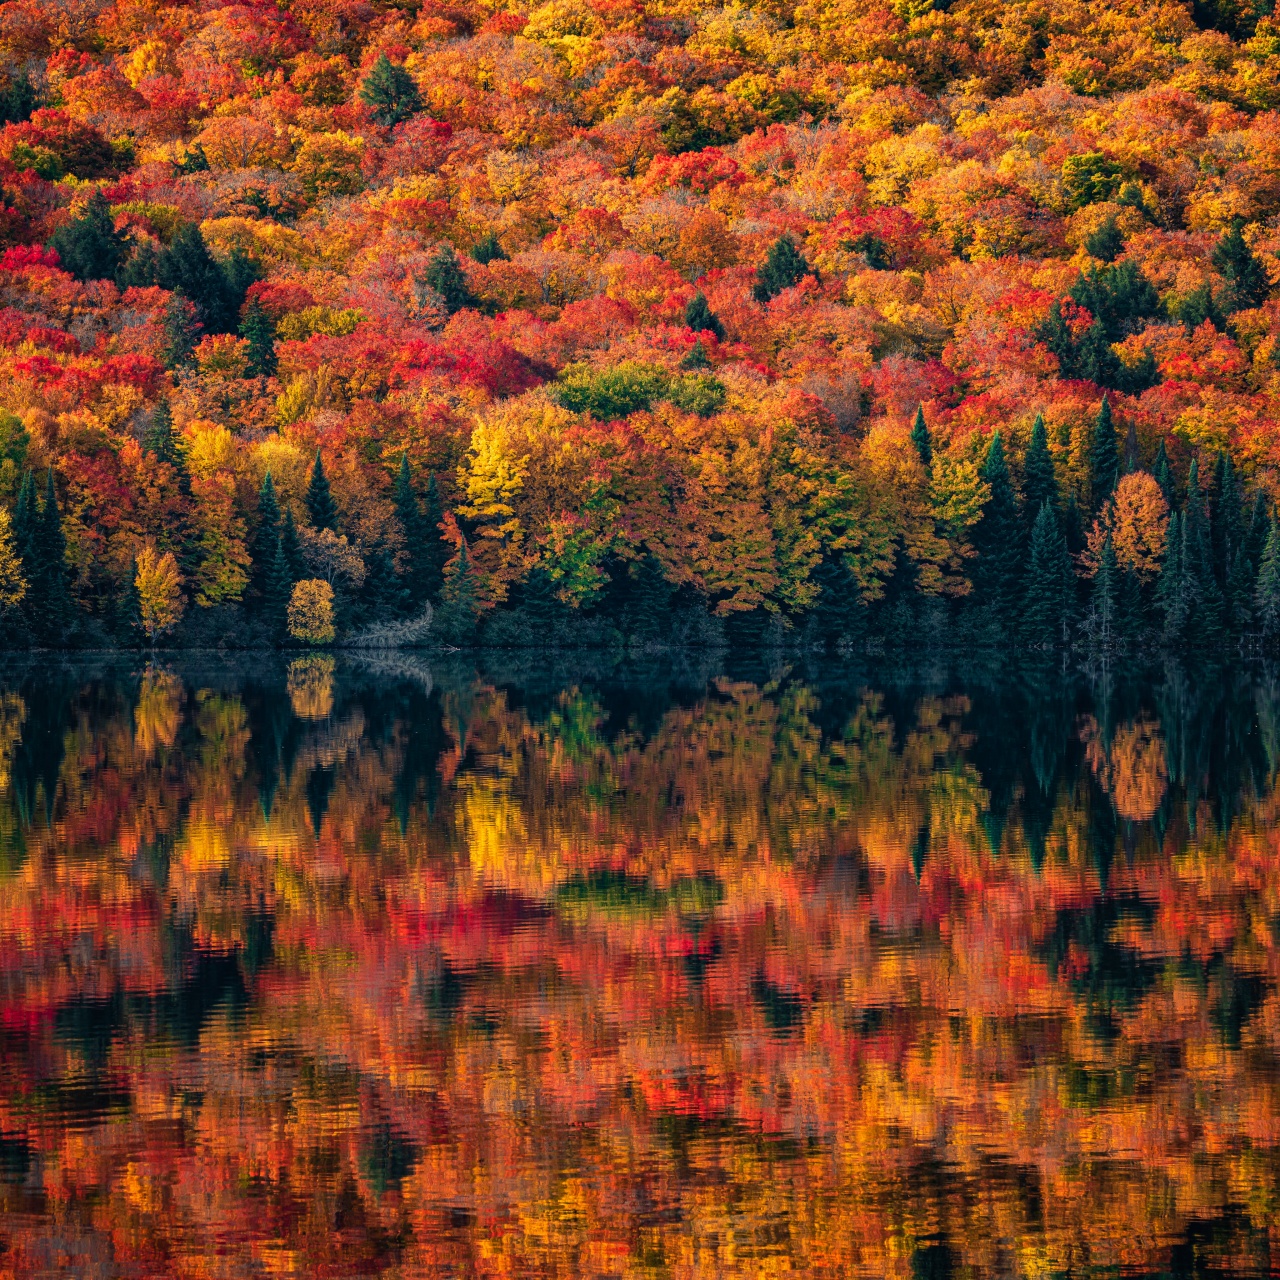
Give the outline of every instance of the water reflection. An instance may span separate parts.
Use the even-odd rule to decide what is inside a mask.
[[[1279,865],[1275,820],[1280,684],[1265,670],[1227,679],[1175,671],[1105,683],[1063,676],[777,670],[496,670],[324,657],[271,668],[11,669],[0,685],[0,1274],[93,1276],[434,1275],[658,1276],[1268,1275],[1280,1264]]]

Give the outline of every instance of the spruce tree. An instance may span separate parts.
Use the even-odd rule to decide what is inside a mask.
[[[1242,630],[1247,621],[1253,576],[1246,567],[1247,547],[1242,495],[1238,475],[1227,451],[1220,450],[1216,462],[1210,512],[1215,575],[1222,594],[1224,606],[1224,622],[1232,632]]]
[[[46,490],[34,536],[34,568],[36,580],[31,582],[32,621],[38,640],[47,645],[63,644],[71,620],[66,545],[57,498],[52,467],[47,472]]]
[[[1026,588],[1021,619],[1022,639],[1031,647],[1047,649],[1067,643],[1074,602],[1074,575],[1056,510],[1048,499],[1043,499],[1032,530],[1030,557],[1026,577]]]
[[[12,526],[16,551],[23,564],[25,577],[30,583],[33,559],[35,532],[38,521],[38,509],[32,472],[26,471],[16,497],[12,520]]]
[[[275,346],[276,326],[256,297],[249,300],[239,327],[239,336],[248,342],[247,371],[251,376],[266,378],[274,375],[277,368],[277,359]]]
[[[1259,629],[1267,642],[1274,642],[1280,635],[1280,528],[1273,516],[1270,520],[1256,580],[1254,594],[1254,616]]]
[[[440,527],[444,517],[444,505],[434,473],[429,476],[423,502],[423,543],[425,550],[424,576],[421,589],[425,598],[431,600],[438,598],[443,586],[443,571],[448,558],[448,547],[441,535]]]
[[[176,434],[174,430],[171,409],[167,397],[161,397],[153,409],[144,432],[142,441],[144,452],[154,454],[159,461],[165,462],[180,472],[185,471],[185,457],[179,448]]]
[[[1114,492],[1119,470],[1118,441],[1108,398],[1104,396],[1093,428],[1090,451],[1091,509],[1095,515],[1100,512]]]
[[[1049,448],[1042,414],[1037,412],[1024,462],[1023,481],[1023,493],[1024,511],[1032,522],[1038,522],[1041,508],[1047,502],[1056,510],[1059,502],[1059,492],[1054,463]]]
[[[1183,570],[1192,602],[1190,622],[1194,628],[1196,640],[1211,642],[1218,638],[1222,623],[1222,599],[1215,573],[1210,524],[1206,507],[1206,501],[1199,482],[1198,460],[1193,458],[1189,469],[1186,499],[1183,512]]]
[[[1124,238],[1118,227],[1115,215],[1111,214],[1102,224],[1086,237],[1084,245],[1086,252],[1091,256],[1110,264],[1124,249]]]
[[[1268,276],[1260,260],[1255,256],[1242,235],[1238,220],[1220,239],[1211,256],[1212,265],[1229,284],[1231,309],[1235,310],[1260,306],[1267,299],[1270,289]]]
[[[503,249],[495,232],[490,231],[470,250],[473,260],[483,265],[496,261],[508,261],[508,255]]]
[[[365,555],[366,577],[361,589],[361,604],[368,618],[373,621],[382,621],[405,612],[404,589],[395,571],[392,557],[384,544],[378,543]]]
[[[402,598],[405,607],[411,615],[420,612],[429,599],[429,532],[425,527],[416,492],[413,486],[407,455],[403,455],[393,491],[396,515],[401,529],[406,565],[405,570],[401,576]]]
[[[919,405],[917,411],[910,437],[912,443],[920,459],[926,470],[931,468],[933,456],[932,441],[923,412],[923,406]]]
[[[680,368],[685,371],[696,372],[702,371],[711,367],[711,362],[708,357],[700,334],[691,349],[680,362]]]
[[[726,334],[723,324],[711,309],[703,292],[699,290],[686,306],[685,315],[685,323],[694,333],[711,332],[720,342],[725,339]]]
[[[1153,477],[1159,486],[1166,501],[1171,507],[1174,505],[1175,497],[1172,475],[1164,439],[1162,438],[1159,443],[1158,449],[1152,472]]]
[[[317,448],[312,472],[305,500],[305,504],[311,526],[317,531],[329,529],[337,531],[337,511],[324,468],[320,449]]]
[[[1163,632],[1166,642],[1175,645],[1183,644],[1194,604],[1185,561],[1185,532],[1182,516],[1175,511],[1170,518],[1166,536],[1166,550],[1156,588],[1156,602],[1163,619]]]
[[[165,340],[162,356],[166,369],[175,370],[191,363],[202,327],[193,304],[181,291],[176,290],[166,305],[163,324]]]
[[[1089,615],[1085,626],[1091,648],[1108,653],[1117,647],[1120,637],[1117,625],[1117,611],[1120,576],[1113,540],[1109,532],[1105,538],[1097,569],[1093,581]]]
[[[126,577],[118,594],[115,612],[115,631],[117,639],[131,647],[139,646],[146,639],[142,618],[141,598],[137,583],[137,561],[135,556],[130,562]]]
[[[1217,331],[1225,333],[1230,329],[1228,315],[1223,306],[1221,294],[1215,292],[1210,282],[1206,282],[1184,298],[1178,310],[1178,316],[1189,334],[1201,327],[1207,319]]]
[[[189,222],[183,224],[166,248],[159,254],[156,270],[157,283],[162,287],[180,293],[194,304],[199,319],[208,333],[224,333],[232,330],[243,294],[236,298],[222,267],[209,251],[199,227]]]
[[[454,644],[468,644],[474,639],[480,612],[474,574],[467,543],[464,538],[459,547],[458,553],[445,570],[441,606],[438,617],[439,629],[447,641]]]
[[[786,289],[793,286],[810,273],[810,267],[803,255],[789,236],[783,235],[771,246],[765,262],[757,268],[753,296],[757,302],[766,303]]]
[[[1009,626],[1021,601],[1021,543],[1020,514],[1011,481],[1001,435],[998,430],[993,433],[980,473],[990,490],[990,495],[975,529],[975,542],[979,555],[975,576],[980,602],[990,607],[1003,626]]]
[[[453,246],[447,243],[439,248],[424,272],[423,281],[439,295],[450,315],[462,309],[476,306],[476,300],[469,287],[466,276],[462,269]]]
[[[272,474],[267,470],[258,494],[258,518],[253,540],[252,553],[254,572],[257,584],[265,600],[267,579],[271,572],[279,545],[281,512]]]
[[[284,638],[287,627],[287,610],[294,584],[297,579],[291,566],[285,545],[285,538],[283,532],[277,535],[262,580],[262,600],[263,614],[275,640]],[[285,528],[293,530],[296,543],[296,532],[293,528],[291,515],[286,515]]]
[[[291,507],[286,507],[281,528],[281,545],[288,567],[291,588],[293,583],[307,576],[301,545]]]
[[[379,125],[390,129],[413,115],[422,109],[421,97],[415,81],[403,66],[392,63],[385,53],[380,53],[360,86],[358,97],[371,108],[371,117]]]
[[[108,202],[99,188],[90,195],[82,215],[63,224],[52,236],[50,246],[57,251],[63,267],[81,280],[115,279],[126,254],[126,239],[116,231]]]

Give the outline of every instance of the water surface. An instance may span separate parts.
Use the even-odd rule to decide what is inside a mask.
[[[780,666],[536,668],[272,657],[249,669],[199,662],[0,671],[0,1276],[966,1276],[1271,1275],[1280,1270],[1280,859],[1275,822],[1280,685],[1266,670],[1221,677],[1175,670],[1139,677]]]

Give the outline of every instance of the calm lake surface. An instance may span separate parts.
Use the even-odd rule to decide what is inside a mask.
[[[1139,677],[802,665],[545,666],[270,656],[238,667],[212,661],[0,669],[0,1276],[894,1276],[1276,1275],[1280,1270],[1280,968],[1280,680],[1262,668],[1220,677],[1174,669]]]

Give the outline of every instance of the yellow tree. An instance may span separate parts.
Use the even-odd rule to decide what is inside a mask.
[[[0,508],[0,612],[7,611],[19,604],[26,594],[27,586],[20,559],[17,554],[12,530],[11,517],[8,509]]]
[[[153,643],[176,626],[183,612],[180,575],[173,552],[158,553],[154,545],[148,543],[139,552],[136,559],[135,584],[138,595],[141,625],[149,641]]]
[[[322,579],[304,579],[294,586],[287,612],[288,631],[293,638],[307,644],[318,645],[331,643],[335,639],[333,587]]]

